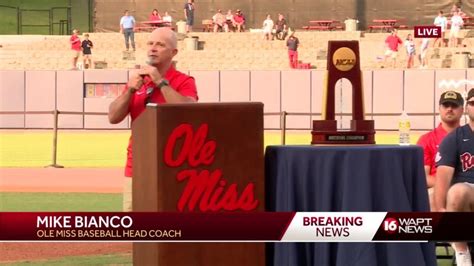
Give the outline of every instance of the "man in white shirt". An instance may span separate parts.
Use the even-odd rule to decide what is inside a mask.
[[[459,12],[454,12],[452,17],[451,17],[450,42],[450,47],[457,47],[458,44],[459,32],[464,23],[462,18],[459,14]]]
[[[441,27],[441,32],[442,36],[440,41],[440,38],[437,38],[434,43],[434,47],[441,47],[445,46],[445,32],[447,28],[448,22],[447,18],[444,16],[444,12],[443,11],[439,11],[438,15],[435,19],[434,21],[434,25],[437,26]]]

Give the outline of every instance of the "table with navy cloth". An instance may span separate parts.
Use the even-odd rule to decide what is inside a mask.
[[[365,145],[361,146],[267,146],[265,157],[266,210],[283,212],[292,211],[319,212],[386,212],[422,212],[429,211],[429,206],[423,162],[423,151],[419,146]],[[283,243],[267,244],[267,265],[342,265],[436,265],[435,247],[433,243],[358,243],[345,242],[341,243]]]

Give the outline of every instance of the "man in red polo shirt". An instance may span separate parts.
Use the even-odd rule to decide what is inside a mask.
[[[132,71],[128,82],[123,94],[113,101],[109,107],[109,121],[113,124],[120,123],[129,113],[133,122],[145,109],[146,103],[183,103],[196,102],[198,97],[194,78],[177,71],[172,64],[172,59],[177,53],[177,39],[175,34],[169,27],[163,27],[157,29],[152,32],[147,42],[148,52],[148,58],[147,65]],[[131,211],[132,209],[132,158],[132,137],[131,135],[128,148],[127,161],[125,169],[124,199],[123,206],[124,211]]]
[[[460,120],[464,111],[463,107],[464,101],[460,93],[453,91],[447,91],[442,93],[439,102],[439,109],[441,121],[437,128],[421,136],[417,144],[423,147],[424,153],[424,165],[426,176],[426,180],[429,191],[430,206],[433,211],[433,188],[435,184],[436,168],[436,159],[438,155],[438,149],[440,144],[447,134],[460,126]]]

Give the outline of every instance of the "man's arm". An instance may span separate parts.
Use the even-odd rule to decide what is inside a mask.
[[[166,103],[186,103],[197,102],[193,97],[187,96],[182,95],[180,92],[175,90],[168,85],[161,87],[161,91],[165,99]],[[162,78],[161,74],[157,70],[154,66],[146,65],[141,68],[138,73],[144,75],[148,75],[155,84],[157,85],[161,82]],[[182,84],[183,88],[195,88],[194,81],[195,80],[191,79],[193,83],[191,87],[187,86],[192,84],[185,84],[191,80],[189,80]]]
[[[128,115],[129,111],[129,107],[130,101],[134,92],[134,88],[128,88],[127,91],[113,101],[109,106],[109,111],[108,115],[109,121],[112,124],[116,124],[121,122]]]
[[[184,96],[172,88],[168,86],[163,86],[161,89],[161,91],[167,103],[189,103],[196,102],[196,99],[193,98],[188,96]]]
[[[454,168],[449,166],[443,165],[437,166],[437,172],[435,182],[434,191],[434,195],[435,211],[446,211],[447,194],[454,172]]]
[[[143,79],[136,72],[131,74],[130,78],[127,84],[127,90],[121,95],[112,102],[109,106],[109,111],[108,116],[110,124],[116,124],[121,122],[128,115],[129,111],[129,107],[130,101],[135,91],[139,89],[143,83]]]
[[[424,166],[426,179],[427,185],[427,187],[430,188],[434,186],[435,184],[435,176],[431,175],[430,176],[431,168],[431,167],[427,165]]]

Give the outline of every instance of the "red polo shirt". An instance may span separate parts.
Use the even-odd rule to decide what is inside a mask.
[[[401,44],[402,44],[402,40],[397,36],[390,35],[386,38],[385,42],[388,46],[390,50],[394,51],[398,51],[398,45]]]
[[[163,94],[149,78],[145,78],[145,81],[141,88],[135,92],[132,96],[129,107],[129,111],[133,124],[133,122],[145,109],[145,100],[147,96],[146,90],[150,87],[154,89],[149,102],[158,103],[166,103]],[[194,78],[178,71],[172,66],[163,77],[170,82],[170,87],[181,94],[181,95],[191,97],[197,100],[198,99],[196,87]],[[131,135],[127,151],[127,161],[125,169],[125,176],[132,177],[132,137]],[[125,91],[129,89],[126,87]]]
[[[444,129],[440,123],[437,128],[425,134],[420,137],[417,143],[418,145],[423,147],[424,153],[424,166],[430,166],[430,175],[435,176],[436,174],[436,165],[435,160],[438,150],[440,144],[444,138],[448,133]]]
[[[70,39],[71,45],[71,49],[77,51],[81,51],[81,42],[78,36],[76,35],[71,35]]]

